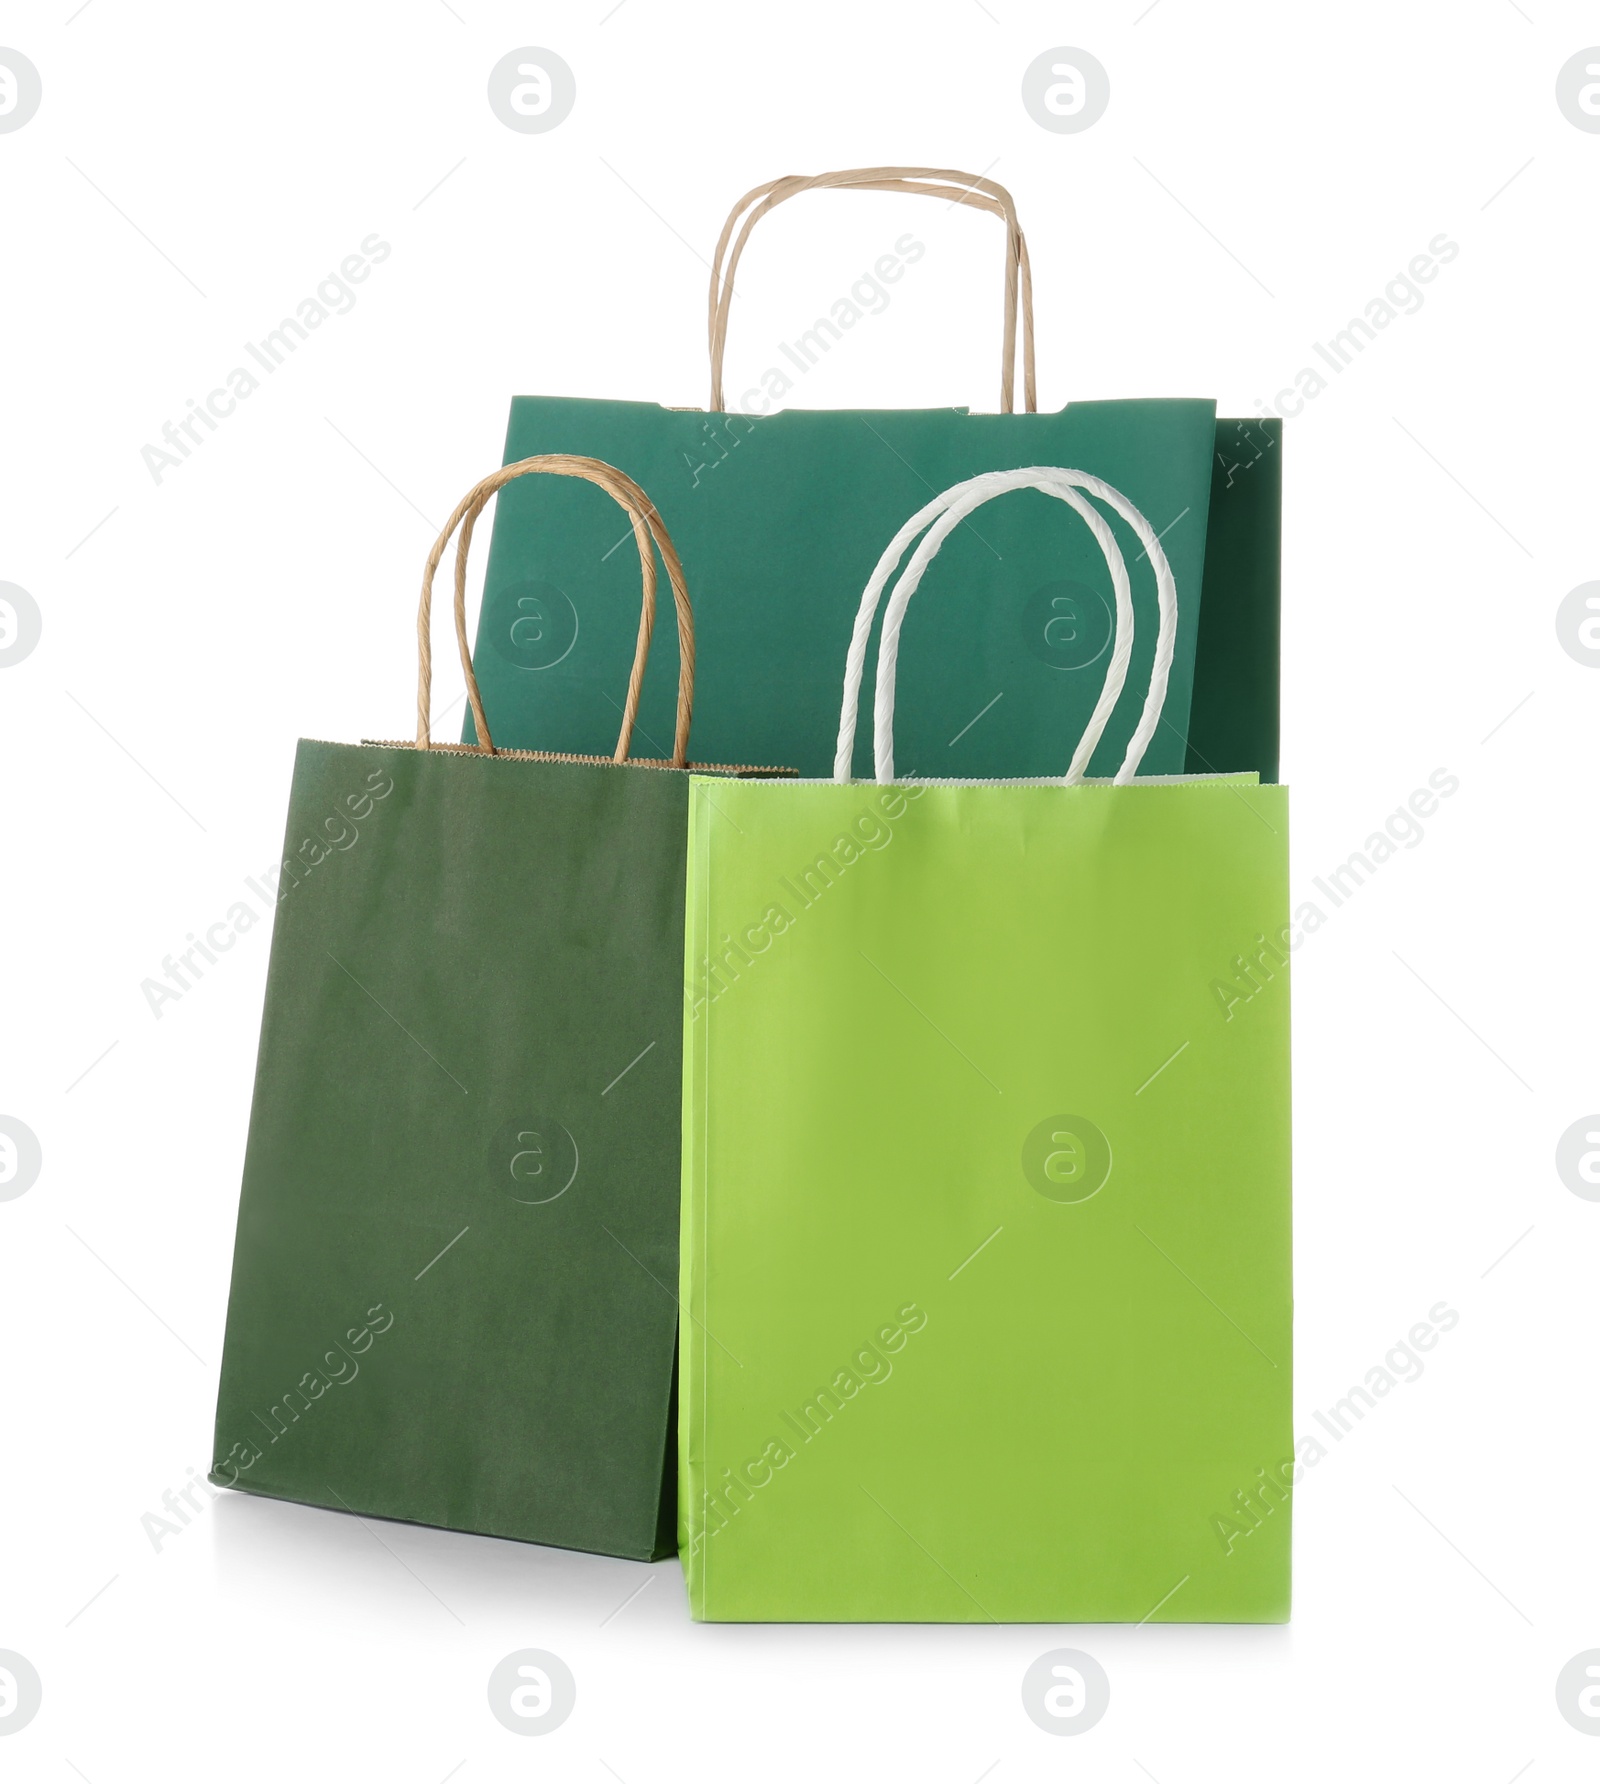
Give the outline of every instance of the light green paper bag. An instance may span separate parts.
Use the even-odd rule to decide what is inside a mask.
[[[1115,783],[893,781],[893,654],[906,601],[940,538],[980,501],[1025,479],[1094,515],[1075,473],[1037,471],[977,479],[951,495],[893,594],[884,622],[874,736],[879,783],[691,781],[681,1270],[680,1539],[694,1616],[710,1620],[927,1621],[1282,1621],[1288,1616],[1292,1455],[1286,791],[1243,777],[1132,782],[1143,741],[1136,732]],[[865,593],[850,665],[856,676],[875,607],[909,527]],[[1101,719],[1127,666],[1131,612],[1121,603]],[[841,773],[857,716],[847,675]],[[1120,592],[1116,542],[1092,521]],[[1076,780],[1099,734],[1092,723],[1068,779]]]

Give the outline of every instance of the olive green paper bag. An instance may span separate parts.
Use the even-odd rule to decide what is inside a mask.
[[[832,781],[691,783],[686,969],[679,1531],[694,1616],[715,1621],[1282,1621],[1289,1613],[1291,1406],[1287,793],[1249,776],[1133,779],[1156,713],[1175,595],[1154,545],[1163,608],[1140,723],[1111,782],[1083,778],[1131,657],[1124,568],[1099,508],[1116,494],[1075,473],[1041,469],[976,480],[939,500],[884,613],[873,707],[875,784],[849,778],[867,630],[911,527],[891,544],[863,596],[848,660]],[[1058,498],[1085,520],[1118,589],[1118,637],[1088,734],[1063,741],[1055,780],[991,782],[897,778],[895,661],[905,605],[943,536],[992,496],[1023,484]],[[1264,989],[1245,1005],[1216,993],[1243,955]]]
[[[646,1559],[674,1549],[671,1470],[680,1085],[682,910],[693,648],[687,593],[671,541],[635,484],[593,461],[561,457],[510,467],[479,485],[457,510],[429,560],[421,613],[424,650],[417,745],[301,742],[297,751],[244,1176],[217,1413],[214,1482],[328,1508]],[[532,470],[592,481],[624,505],[644,566],[645,612],[615,760],[540,760],[492,749],[429,745],[426,639],[432,571],[459,521],[455,616],[465,660],[464,561],[475,517],[499,485]],[[655,606],[654,537],[673,586],[684,665],[671,765],[625,761]]]

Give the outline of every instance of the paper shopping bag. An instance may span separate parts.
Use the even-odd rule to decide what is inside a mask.
[[[644,494],[627,478],[589,459],[551,456],[507,467],[472,490],[431,552],[423,584],[417,744],[300,743],[297,751],[240,1208],[210,1478],[226,1486],[330,1508],[644,1559],[673,1551],[672,1441],[680,1085],[682,909],[693,655],[689,601],[672,543]],[[643,565],[645,606],[615,759],[538,759],[494,746],[466,655],[463,579],[473,521],[497,488],[531,471],[584,480],[623,504]],[[433,570],[459,522],[455,618],[481,743],[472,749],[430,744],[428,628]],[[670,764],[629,759],[635,707],[654,617],[657,549],[673,586],[683,667]]]
[[[723,759],[778,760],[825,775],[838,675],[858,594],[887,536],[935,492],[981,471],[1044,463],[1082,467],[1126,492],[1159,531],[1183,591],[1161,722],[1146,751],[1147,772],[1248,768],[1271,780],[1277,773],[1279,422],[1218,420],[1212,400],[1076,401],[1055,414],[1035,412],[1032,290],[1026,244],[1010,194],[994,181],[939,169],[875,168],[771,182],[740,199],[714,256],[710,303],[710,410],[548,396],[515,397],[506,438],[507,461],[567,445],[623,465],[656,494],[685,557],[707,662],[697,685],[698,744]],[[1001,412],[805,409],[807,366],[853,325],[847,303],[760,376],[723,383],[723,352],[738,264],[753,224],[780,202],[816,187],[919,193],[994,213],[1006,226]],[[1060,736],[1084,730],[1112,636],[1111,587],[1094,546],[1048,504],[1019,501],[988,512],[954,534],[929,579],[922,617],[901,668],[915,694],[902,729],[904,759],[920,772],[982,777],[1058,773]],[[614,723],[614,690],[632,648],[621,600],[622,554],[601,562],[577,492],[543,479],[507,491],[498,509],[474,659],[496,733],[523,747],[603,749]],[[1157,605],[1151,568],[1122,521],[1111,518],[1131,570],[1140,640],[1153,636]],[[671,656],[661,653],[646,686],[640,721],[646,735],[664,736],[671,712]],[[1126,747],[1140,704],[1131,692],[1108,721],[1095,770],[1108,774]],[[906,252],[883,257],[884,279],[911,278],[923,244],[901,238]],[[1013,413],[1015,357],[1021,340],[1024,413]],[[1140,657],[1132,685],[1148,684],[1151,660]]]
[[[1286,792],[1252,776],[1133,778],[1159,713],[1176,595],[1153,530],[1115,491],[1075,473],[1032,468],[949,491],[896,586],[883,620],[873,712],[875,782],[849,779],[867,630],[911,527],[891,544],[863,596],[848,660],[832,781],[691,783],[686,954],[680,1537],[694,1616],[714,1621],[1282,1621],[1288,1614],[1292,1474]],[[995,782],[896,777],[894,663],[907,600],[943,538],[991,497],[1027,484],[1076,509],[1104,555],[1119,620],[1098,703],[1063,779]],[[1100,504],[1119,512],[1155,563],[1162,610],[1139,724],[1110,782],[1083,778],[1133,660],[1128,575]]]

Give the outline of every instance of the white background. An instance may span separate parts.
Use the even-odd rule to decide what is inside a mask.
[[[1600,677],[1558,647],[1556,604],[1597,574],[1594,320],[1599,143],[1557,110],[1556,70],[1600,36],[1600,6],[1551,0],[1349,6],[992,0],[818,8],[411,1],[262,8],[55,0],[0,7],[0,37],[39,66],[44,104],[0,145],[0,574],[38,601],[43,642],[0,678],[4,927],[0,1108],[40,1136],[43,1174],[0,1212],[0,1642],[39,1668],[45,1707],[0,1753],[18,1781],[381,1776],[389,1780],[814,1778],[1205,1780],[1257,1775],[1593,1779],[1600,1750],[1556,1713],[1557,1670],[1600,1639],[1595,1503],[1600,1211],[1557,1178],[1556,1140],[1595,1107],[1594,750]],[[498,456],[514,391],[705,403],[705,261],[732,200],[764,178],[886,161],[966,167],[1010,185],[1029,235],[1038,293],[1041,407],[1103,395],[1216,395],[1225,413],[1252,414],[1442,231],[1461,254],[1286,430],[1284,772],[1293,789],[1295,901],[1442,767],[1461,789],[1296,955],[1297,1432],[1442,1299],[1461,1322],[1297,1490],[1294,1622],[1285,1628],[749,1628],[692,1626],[675,1562],[654,1568],[224,1496],[156,1552],[140,1520],[205,1467],[268,940],[262,925],[157,1021],[139,987],[276,857],[295,738],[408,734],[416,583],[434,525]],[[728,365],[735,393],[909,229],[929,253],[796,393],[805,404],[995,404],[1001,238],[995,221],[905,196],[812,195],[764,222],[745,261]],[[393,245],[358,297],[158,486],[139,454],[372,231]],[[546,1739],[518,1740],[487,1713],[488,1671],[519,1647],[554,1649],[578,1677],[577,1711]],[[1022,1714],[1020,1676],[1043,1650],[1085,1647],[1110,1674],[1110,1713],[1080,1739],[1054,1740]],[[576,109],[550,134],[514,134],[485,103],[489,67],[520,45],[548,45],[576,71]],[[1110,71],[1110,108],[1083,134],[1047,133],[1022,108],[1022,70],[1059,44],[1089,49]]]

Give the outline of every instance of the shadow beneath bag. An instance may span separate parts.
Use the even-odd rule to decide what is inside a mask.
[[[238,1605],[295,1606],[303,1616],[323,1603],[446,1630],[482,1617],[525,1617],[532,1610],[570,1625],[614,1628],[624,1620],[672,1626],[689,1620],[678,1559],[647,1563],[328,1510],[265,1497],[224,1491],[209,1518],[217,1590]]]

